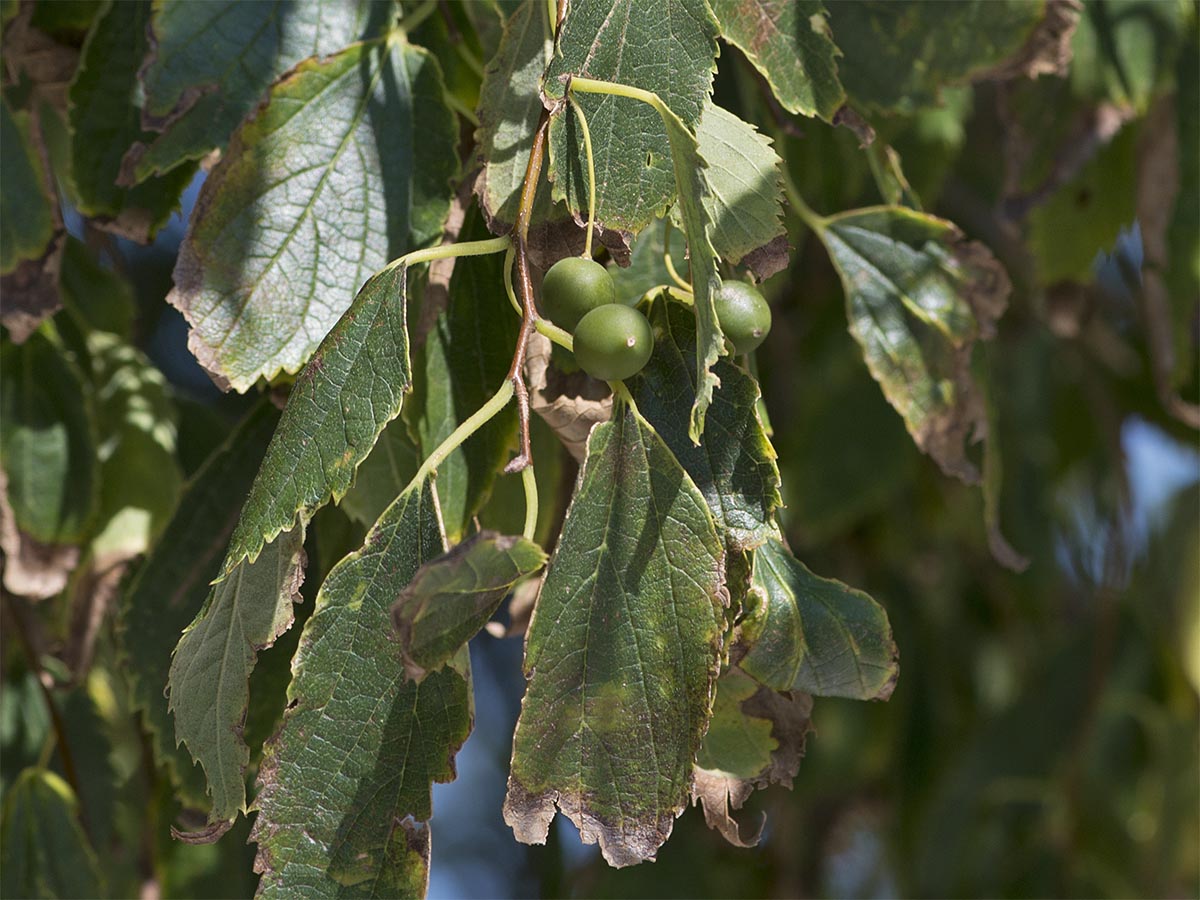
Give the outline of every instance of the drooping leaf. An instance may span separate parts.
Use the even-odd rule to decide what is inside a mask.
[[[18,528],[32,540],[45,544],[72,544],[83,540],[94,518],[98,487],[94,416],[90,393],[77,369],[44,333],[37,332],[19,346],[5,342],[0,358],[0,464],[7,479],[7,496]]]
[[[250,694],[248,682],[260,649],[271,646],[292,624],[305,569],[304,524],[275,537],[253,562],[243,558],[214,585],[204,606],[184,632],[175,649],[168,678],[168,705],[175,721],[176,743],[184,742],[193,758],[203,765],[212,802],[206,839],[218,838],[246,806],[245,774],[250,754],[241,734]]]
[[[37,898],[98,897],[103,895],[103,884],[97,859],[78,821],[78,802],[69,785],[58,776],[44,769],[27,768],[10,789],[4,803],[0,845],[0,891],[7,897]]]
[[[116,185],[123,155],[136,140],[149,140],[153,133],[142,131],[137,75],[148,48],[146,27],[151,17],[150,0],[130,0],[111,4],[90,33],[82,51],[79,71],[69,91],[69,119],[71,138],[71,181],[79,211],[122,235],[141,242],[149,241],[179,206],[179,194],[194,176],[195,164],[180,164],[160,178],[152,178],[132,189]]]
[[[799,767],[810,726],[812,698],[804,693],[781,693],[760,685],[735,666],[723,673],[718,682],[711,723],[697,757],[693,798],[703,804],[706,823],[735,846],[748,847],[756,844],[761,834],[761,826],[750,837],[744,837],[731,813],[741,808],[754,790],[777,782],[790,787]]]
[[[272,87],[267,103],[237,131],[227,152],[205,182],[174,272],[175,287],[168,299],[183,312],[192,327],[188,345],[203,365],[220,380],[243,392],[261,378],[297,372],[346,310],[359,286],[386,262],[439,234],[451,200],[449,181],[457,169],[455,119],[444,103],[442,78],[436,61],[426,52],[398,38],[390,43],[362,43],[328,58],[304,62]]]
[[[401,593],[391,611],[393,627],[399,635],[400,649],[409,677],[420,679],[452,658],[457,651],[487,623],[503,599],[517,582],[534,574],[545,564],[546,555],[538,545],[522,537],[507,536],[485,531],[477,533],[442,556],[424,565]]]
[[[690,789],[692,764],[708,723],[722,637],[724,552],[702,495],[649,424],[628,407],[612,421],[595,427],[589,440],[588,455],[528,632],[524,667],[528,683],[516,731],[504,816],[521,842],[543,843],[556,806],[579,827],[585,843],[599,842],[607,861],[619,867],[651,858],[668,836]]]
[[[999,65],[1020,52],[1046,13],[1046,3],[1026,0],[968,0],[951,4],[871,0],[864,2],[829,4],[829,22],[834,40],[842,53],[837,69],[848,96],[855,102],[883,112],[909,113],[922,106],[935,105],[940,87],[963,84]]]
[[[189,802],[199,805],[205,802],[204,777],[185,750],[174,744],[175,727],[165,696],[174,644],[205,602],[211,580],[218,575],[223,552],[279,418],[273,405],[263,402],[253,411],[191,480],[169,525],[123,597],[120,609],[121,643],[135,708],[142,711],[156,759],[165,765]]]
[[[859,699],[888,699],[898,676],[898,652],[885,611],[872,598],[837,581],[816,577],[777,540],[771,540],[754,552],[753,587],[748,599],[752,606],[742,624],[733,655],[741,669],[761,683],[778,691],[802,691],[818,696],[832,696]]]
[[[712,0],[713,11],[720,25],[722,37],[740,49],[762,74],[783,107],[792,112],[829,121],[845,101],[845,94],[838,79],[838,49],[831,38],[825,7],[821,0]]]
[[[233,536],[221,572],[228,573],[243,560],[254,560],[264,545],[280,533],[306,523],[323,503],[341,498],[350,487],[357,465],[367,456],[385,425],[398,414],[411,381],[406,316],[406,269],[402,266],[381,272],[365,284],[351,306],[321,343],[292,389],[279,426],[264,459]]]
[[[818,230],[844,285],[850,330],[862,348],[866,363],[894,408],[901,414],[914,441],[948,473],[972,484],[980,480],[979,470],[966,454],[966,441],[986,435],[986,411],[969,366],[974,342],[993,336],[996,321],[1006,308],[1010,285],[1007,274],[983,245],[966,241],[953,223],[901,207],[877,207],[843,213],[824,220]]]
[[[251,837],[259,846],[255,869],[263,874],[260,891],[266,897],[292,896],[298,891],[324,895],[407,897],[423,895],[428,877],[430,783],[454,778],[453,756],[470,731],[471,716],[466,656],[417,683],[406,677],[388,622],[390,604],[424,563],[443,554],[445,545],[431,482],[411,486],[388,509],[368,535],[363,548],[340,562],[324,582],[294,661],[289,708],[280,731],[267,745],[259,776],[258,817]]]
[[[164,3],[155,8],[150,37],[153,54],[140,76],[146,96],[141,123],[148,129],[164,133],[150,144],[136,147],[125,162],[125,181],[131,184],[175,168],[182,161],[200,159],[213,149],[224,147],[231,134],[275,79],[306,58],[332,55],[361,38],[373,37],[388,21],[391,4],[366,0],[267,0],[245,4],[236,0],[217,0],[200,4]]]
[[[409,420],[418,439],[422,456],[427,457],[451,432],[491,397],[507,376],[521,323],[510,307],[504,288],[503,253],[457,259],[450,282],[448,306],[438,316],[415,363],[419,371]],[[503,468],[516,437],[517,413],[512,404],[479,429],[439,467],[435,485],[448,539],[456,542],[487,499],[497,472]],[[471,212],[459,240],[478,240],[488,237],[481,215]]]
[[[707,167],[705,175],[710,191],[703,199],[709,222],[712,245],[722,259],[735,264],[744,260],[762,279],[787,267],[787,241],[782,220],[781,161],[772,148],[770,140],[758,133],[754,126],[709,101],[695,132],[699,153]]]
[[[716,52],[716,24],[706,3],[698,0],[583,0],[573,4],[557,40],[557,53],[545,74],[544,91],[552,100],[563,96],[566,76],[575,75],[634,86],[655,93],[679,119],[684,131],[695,130],[710,91]],[[596,181],[596,218],[606,228],[637,232],[667,209],[675,195],[677,179],[671,170],[675,143],[657,112],[643,104],[607,95],[576,95],[576,99],[585,111],[593,141]],[[557,116],[551,123],[549,148],[555,199],[563,199],[581,219],[587,216],[589,189],[583,141],[574,116]]]
[[[753,378],[731,363],[719,360],[714,370],[723,384],[710,406],[699,446],[692,443],[688,433],[691,404],[695,394],[695,315],[686,307],[661,293],[653,302],[649,314],[655,337],[655,348],[648,365],[630,386],[638,407],[700,490],[727,546],[734,550],[750,549],[779,534],[773,518],[780,501],[776,455],[755,412],[760,392]]]
[[[39,258],[50,244],[54,231],[52,205],[42,164],[31,142],[29,114],[11,110],[7,99],[0,99],[0,180],[5,185],[0,200],[0,273],[7,275],[15,271],[20,262]]]

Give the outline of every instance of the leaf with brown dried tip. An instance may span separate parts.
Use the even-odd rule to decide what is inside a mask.
[[[763,825],[750,837],[744,837],[731,812],[740,809],[753,791],[774,784],[781,784],[790,788],[805,750],[806,737],[811,729],[812,698],[805,693],[779,692],[761,686],[737,667],[726,670],[718,681],[712,720],[702,748],[697,757],[692,798],[703,805],[706,823],[737,847],[750,847],[758,843]]]
[[[618,868],[653,858],[688,799],[694,758],[708,724],[724,626],[724,550],[702,495],[653,429],[627,405],[612,421],[595,427],[588,442],[588,456],[529,627],[524,668],[529,681],[516,730],[504,817],[522,843],[543,843],[557,807],[579,827],[584,843],[599,843],[606,860]]]

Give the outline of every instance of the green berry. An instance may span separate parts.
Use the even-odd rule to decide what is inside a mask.
[[[638,373],[648,363],[653,347],[653,336],[648,320],[640,311],[623,305],[606,305],[588,312],[580,321],[574,333],[574,353],[579,366],[594,378],[607,381],[622,380]]]
[[[615,286],[611,276],[605,267],[590,259],[579,257],[569,257],[557,261],[544,276],[542,287],[542,304],[545,315],[558,326],[572,332],[584,316],[598,307],[616,303]]]
[[[725,281],[715,298],[715,303],[718,321],[724,334],[738,355],[750,353],[764,341],[771,328],[771,311],[762,294],[750,284],[739,281]]]

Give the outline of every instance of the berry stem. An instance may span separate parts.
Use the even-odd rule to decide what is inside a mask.
[[[692,285],[681,277],[674,266],[670,248],[670,239],[672,228],[669,215],[664,220],[664,265],[671,279],[681,288],[691,294],[693,291]]]
[[[388,263],[380,272],[386,271],[399,267],[406,267],[435,260],[467,256],[477,256],[500,252],[509,249],[513,243],[508,235],[486,240],[443,244],[410,252]]]
[[[410,487],[418,484],[432,473],[456,449],[504,408],[514,395],[514,385],[510,379],[506,379],[492,397],[478,410],[456,428],[429,456],[422,464],[410,482]]]
[[[529,465],[524,468],[521,473],[525,496],[526,508],[523,536],[527,539],[534,541],[539,509],[539,500],[536,480],[533,466]]]

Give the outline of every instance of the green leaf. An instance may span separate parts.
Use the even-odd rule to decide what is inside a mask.
[[[965,0],[951,4],[886,0],[850,3],[837,2],[829,6],[829,24],[842,57],[838,70],[847,95],[855,102],[882,112],[911,113],[920,107],[936,105],[940,87],[963,84],[1001,64],[1020,51],[1045,15],[1046,5],[1042,0]]]
[[[390,43],[359,43],[327,59],[305,61],[273,86],[265,105],[237,131],[227,152],[204,184],[174,272],[176,286],[169,298],[192,324],[189,347],[205,367],[237,390],[245,391],[259,379],[297,372],[350,304],[356,289],[387,261],[439,235],[450,204],[450,180],[457,170],[455,119],[444,103],[442,78],[435,59],[399,38]]]
[[[175,168],[181,161],[202,159],[212,149],[224,147],[230,136],[275,79],[306,58],[332,55],[358,39],[376,35],[388,22],[391,4],[353,0],[331,3],[320,0],[269,0],[247,3],[236,0],[213,0],[201,4],[165,3],[156,6],[151,26],[153,53],[140,77],[145,91],[143,125],[164,134],[147,146],[136,147],[125,162],[125,182],[134,183]]]
[[[269,646],[292,625],[294,604],[300,601],[299,588],[304,576],[303,524],[276,537],[253,562],[242,559],[214,585],[204,606],[184,632],[173,654],[168,681],[168,709],[174,715],[176,741],[185,743],[193,758],[204,767],[212,803],[207,838],[219,837],[246,806],[245,773],[251,755],[241,733],[249,699],[249,681],[259,650]]]
[[[1093,265],[1099,255],[1111,251],[1122,229],[1136,219],[1137,180],[1128,174],[1136,171],[1139,130],[1126,125],[1106,146],[1102,147],[1076,177],[1030,213],[1028,245],[1036,265],[1039,282],[1048,285],[1066,279],[1089,283],[1092,279]]]
[[[839,582],[818,577],[797,561],[779,541],[771,540],[754,552],[752,606],[741,625],[734,656],[743,670],[764,685],[781,691],[796,690],[820,696],[886,700],[891,694],[898,674],[898,653],[886,613],[872,598]]]
[[[640,297],[655,288],[672,283],[664,262],[666,243],[670,241],[672,262],[678,273],[686,273],[688,264],[686,253],[686,237],[682,234],[669,232],[670,220],[665,217],[655,220],[638,234],[633,243],[628,267],[621,267],[614,262],[608,265],[608,271],[613,278],[618,299],[627,302]]]
[[[401,654],[410,677],[419,680],[451,659],[490,619],[504,598],[516,583],[536,573],[547,562],[544,550],[530,540],[486,531],[477,533],[442,556],[423,565],[392,607],[392,623],[399,636]]]
[[[54,232],[52,203],[41,161],[31,142],[29,113],[11,110],[7,98],[0,102],[0,178],[5,187],[0,197],[0,273],[7,274],[13,272],[21,261],[37,259],[48,248]]]
[[[362,549],[341,560],[323,584],[294,660],[289,708],[280,731],[267,745],[259,776],[258,817],[251,838],[259,844],[256,870],[263,873],[260,891],[266,898],[298,894],[406,897],[424,895],[428,874],[430,785],[454,778],[453,755],[469,734],[471,717],[466,657],[418,682],[407,679],[388,624],[389,606],[422,564],[443,554],[445,544],[431,482],[412,486],[393,503],[370,532]]]
[[[718,681],[711,722],[696,760],[697,767],[720,770],[747,779],[758,776],[770,766],[772,753],[779,745],[771,736],[771,723],[767,720],[745,715],[741,704],[758,692],[760,686],[754,679],[734,667],[723,673]]]
[[[693,761],[707,726],[722,643],[724,552],[702,495],[653,429],[633,409],[625,408],[590,433],[587,458],[529,628],[524,666],[528,683],[516,731],[504,816],[521,842],[543,843],[556,806],[580,828],[584,843],[599,842],[606,860],[619,867],[654,857],[688,798]]]
[[[781,161],[772,148],[770,140],[758,133],[754,126],[709,101],[697,128],[696,135],[700,155],[707,167],[705,175],[710,191],[702,200],[709,220],[712,245],[722,259],[735,264],[744,261],[763,279],[787,267],[787,240],[782,219]]]
[[[244,560],[253,561],[266,543],[282,532],[306,524],[324,503],[341,498],[351,486],[357,465],[368,455],[383,428],[398,415],[411,381],[406,324],[406,267],[401,266],[381,272],[365,284],[349,309],[323,341],[293,387],[278,428],[246,502],[221,571],[225,575]]]
[[[548,19],[547,4],[542,0],[526,0],[507,18],[497,52],[485,68],[480,93],[478,143],[483,172],[476,189],[484,210],[497,233],[502,233],[514,223],[530,147],[543,108],[540,92],[541,77],[552,57],[553,29]]]
[[[191,480],[169,525],[123,597],[120,609],[121,643],[135,708],[142,711],[156,759],[166,766],[190,803],[205,803],[204,779],[186,751],[175,747],[175,728],[165,696],[174,644],[205,602],[212,579],[219,575],[221,556],[280,416],[271,403],[261,402]]]
[[[5,798],[2,823],[0,892],[7,897],[37,898],[98,897],[103,895],[103,886],[97,859],[78,821],[78,801],[69,786],[59,776],[43,769],[29,768],[22,773]]]
[[[1070,72],[1071,87],[1075,93],[1094,102],[1109,101],[1122,106],[1131,106],[1141,114],[1148,109],[1154,97],[1168,82],[1186,31],[1195,31],[1195,10],[1188,11],[1187,5],[1155,2],[1151,0],[1106,0],[1102,3],[1085,3],[1072,42],[1073,59]],[[1179,84],[1196,80],[1193,67]]]
[[[102,265],[83,242],[69,235],[65,242],[59,278],[59,287],[64,307],[72,313],[86,329],[112,333],[127,339],[131,338],[136,310],[136,300],[132,285],[115,271]]]
[[[1007,275],[984,245],[966,241],[958,228],[948,221],[900,207],[879,207],[850,211],[821,221],[817,230],[841,278],[845,292],[850,331],[861,346],[867,365],[894,408],[900,413],[917,446],[932,457],[946,473],[977,484],[981,474],[966,453],[966,440],[986,434],[986,416],[980,392],[970,373],[971,352],[975,341],[993,336],[996,321],[1006,308],[1010,285]]]
[[[354,521],[365,526],[373,524],[410,481],[421,463],[417,449],[407,432],[407,423],[401,418],[396,418],[383,429],[370,453],[358,467],[353,485],[339,503],[339,507]]]
[[[565,76],[576,75],[629,85],[654,92],[679,119],[685,132],[696,128],[711,87],[716,55],[716,23],[704,0],[583,0],[572,5],[558,38],[557,54],[545,74],[544,91],[551,100],[563,97]],[[675,143],[655,111],[645,105],[606,95],[578,94],[576,98],[586,114],[594,146],[596,182],[596,218],[605,228],[637,232],[665,212],[674,198],[677,180],[671,172]],[[589,187],[582,139],[574,116],[556,116],[551,123],[549,148],[555,199],[564,199],[582,220],[588,208]]]
[[[0,357],[0,463],[7,481],[7,496],[18,528],[35,541],[46,544],[72,544],[84,540],[94,519],[98,492],[97,453],[91,394],[76,368],[43,332],[36,332],[20,346],[5,342]]]
[[[760,685],[735,666],[723,673],[718,681],[711,723],[702,747],[697,756],[693,797],[703,803],[706,823],[735,846],[748,847],[758,843],[762,827],[745,839],[731,812],[741,808],[754,790],[777,782],[791,787],[805,749],[806,738],[811,728],[812,697],[802,693],[779,693]]]
[[[96,411],[99,433],[100,487],[98,532],[92,541],[92,550],[98,559],[129,559],[144,552],[166,525],[175,508],[183,478],[176,460],[176,416],[165,377],[142,353],[113,334],[93,332],[87,340],[97,398]],[[154,472],[154,478],[146,478],[146,472]]]
[[[504,288],[503,253],[456,259],[450,285],[447,309],[441,312],[426,337],[416,364],[420,373],[409,414],[423,457],[427,457],[463,421],[478,410],[507,378],[521,322],[510,307]],[[438,468],[435,484],[447,536],[452,542],[458,540],[487,499],[498,471],[503,468],[516,437],[517,413],[512,404],[481,427]],[[481,216],[473,212],[458,239],[462,241],[485,239],[488,234]]]
[[[690,310],[664,293],[654,299],[649,314],[656,342],[649,364],[630,386],[640,410],[700,490],[727,546],[732,550],[750,549],[779,534],[773,518],[780,503],[779,478],[775,453],[755,412],[760,392],[755,380],[730,362],[720,360],[714,369],[722,384],[709,410],[699,446],[692,443],[688,431],[691,403],[695,393],[695,316]]]
[[[837,49],[831,38],[825,6],[820,0],[712,0],[711,4],[724,39],[740,49],[766,79],[777,99],[789,111],[830,121],[845,101],[845,94],[838,80]]]
[[[69,124],[71,136],[70,174],[77,206],[82,214],[107,224],[110,229],[139,242],[149,241],[179,206],[179,196],[197,170],[195,164],[178,165],[162,178],[152,178],[134,188],[117,186],[123,155],[136,140],[149,140],[153,134],[142,130],[137,74],[148,48],[147,25],[151,17],[150,0],[127,0],[111,4],[90,33],[81,52],[79,69],[69,91]]]

